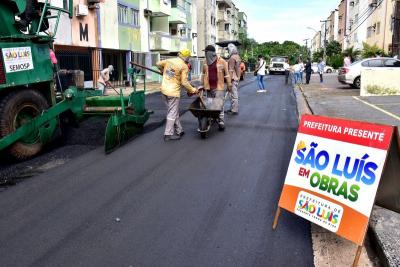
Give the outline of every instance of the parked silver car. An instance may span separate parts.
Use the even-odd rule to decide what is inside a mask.
[[[361,70],[364,69],[383,68],[387,68],[400,67],[400,60],[392,58],[384,57],[378,58],[369,58],[358,61],[355,62],[348,67],[343,67],[339,70],[338,79],[340,83],[347,84],[355,88],[360,89],[361,85]]]

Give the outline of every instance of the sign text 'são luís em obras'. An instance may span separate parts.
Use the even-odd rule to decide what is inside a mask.
[[[280,199],[279,206],[358,244],[362,245],[368,225],[370,215],[390,145],[394,129],[390,126],[381,125],[316,116],[304,115],[300,123],[294,150],[291,158],[282,194]]]

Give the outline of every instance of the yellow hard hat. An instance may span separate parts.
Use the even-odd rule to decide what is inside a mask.
[[[191,57],[191,51],[188,49],[182,49],[179,53],[181,56],[187,58],[187,57]]]

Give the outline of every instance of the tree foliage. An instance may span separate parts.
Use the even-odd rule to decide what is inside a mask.
[[[386,56],[385,52],[382,49],[375,45],[370,45],[364,42],[363,44],[363,48],[362,53],[361,52],[363,58],[367,58],[379,56]]]

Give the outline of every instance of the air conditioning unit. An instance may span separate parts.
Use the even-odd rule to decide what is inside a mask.
[[[87,6],[83,4],[78,4],[75,8],[75,13],[77,17],[83,16],[87,16],[88,14],[88,6]]]
[[[144,16],[147,17],[151,17],[153,15],[152,11],[148,9],[144,9]]]
[[[89,10],[90,9],[99,9],[99,6],[100,0],[87,0]]]

